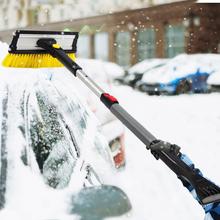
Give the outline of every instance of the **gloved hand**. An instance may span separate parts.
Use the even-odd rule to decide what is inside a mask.
[[[205,220],[220,220],[220,203],[209,203],[211,204],[201,205],[203,208],[205,212]],[[196,169],[193,163],[186,155],[182,154],[181,155],[181,160],[185,163],[191,168],[196,171],[199,175],[203,176],[203,175],[199,169]],[[194,198],[195,199],[201,204],[195,190],[192,185],[188,182],[181,179],[182,182],[185,187],[187,188]]]
[[[220,203],[210,203],[212,204],[204,205],[203,207],[205,211],[205,220],[220,220]]]

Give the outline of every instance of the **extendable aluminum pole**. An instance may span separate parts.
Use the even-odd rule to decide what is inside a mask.
[[[100,98],[100,99],[121,122],[135,134],[146,146],[149,146],[152,141],[156,140],[156,138],[149,132],[135,119],[121,106],[116,98],[111,95],[107,93],[96,84],[83,70],[79,69],[76,72],[76,76],[93,92],[96,96]]]
[[[145,128],[124,109],[119,103],[117,99],[113,96],[107,93],[102,89],[84,72],[80,66],[71,59],[68,56],[62,48],[57,47],[56,40],[50,38],[48,39],[43,38],[38,40],[37,45],[43,48],[56,58],[68,69],[86,85],[94,94],[100,98],[100,99],[111,112],[131,131],[146,145],[147,149],[149,149],[156,159],[161,159],[177,176],[184,184],[189,184],[195,189],[198,199],[201,204],[208,204],[212,202],[220,202],[220,188],[210,181],[202,176],[198,170],[190,166],[181,159],[182,153],[181,155],[180,149],[177,145],[168,143],[157,139]]]

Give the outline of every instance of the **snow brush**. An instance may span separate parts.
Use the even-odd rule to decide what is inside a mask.
[[[75,76],[79,78],[104,104],[119,120],[145,144],[147,149],[150,150],[156,159],[161,159],[177,176],[190,191],[195,190],[197,196],[196,198],[201,205],[218,202],[220,202],[220,188],[212,182],[202,176],[201,172],[190,163],[188,161],[184,161],[184,155],[180,151],[180,147],[174,144],[159,140],[156,138],[135,119],[121,106],[115,97],[107,93],[94,82],[70,56],[68,53],[75,53],[78,35],[78,33],[72,32],[59,32],[37,31],[16,31],[13,37],[12,42],[9,48],[9,54],[3,62],[3,65],[9,67],[36,67],[34,68],[43,67],[52,67],[63,65]],[[58,65],[58,60],[61,64]]]
[[[78,32],[70,32],[40,31],[17,30],[13,35],[13,39],[9,47],[8,54],[5,58],[2,63],[4,67],[28,68],[38,68],[61,67],[64,65],[55,58],[56,57],[51,56],[47,51],[37,46],[36,43],[39,38],[52,38],[56,40],[56,43],[52,46],[55,48],[61,45],[66,54],[73,60],[75,59],[76,44],[78,37]]]

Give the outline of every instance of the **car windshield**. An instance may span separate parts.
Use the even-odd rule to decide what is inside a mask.
[[[156,69],[165,65],[167,63],[165,62],[163,63],[161,63],[156,65],[151,68],[147,69],[144,73],[145,74],[149,73],[153,71],[155,70],[153,69]]]
[[[151,69],[158,66],[165,64],[168,60],[169,59],[149,59],[145,60],[136,64],[129,69],[128,72],[130,74],[138,73],[142,73],[146,72]]]
[[[23,174],[26,164],[36,173],[41,173],[45,182],[50,186],[54,188],[63,188],[68,185],[75,170],[76,163],[84,152],[85,155],[93,151],[98,153],[108,161],[108,152],[104,152],[108,147],[106,141],[102,138],[97,129],[96,121],[88,110],[79,99],[73,88],[72,79],[71,75],[60,74],[59,68],[55,74],[55,70],[52,74],[41,70],[31,70],[28,72],[21,69],[16,71],[13,69],[7,69],[7,73],[3,73],[1,77],[3,79],[0,84],[0,123],[2,127],[0,131],[1,151],[1,164],[2,170],[5,169],[1,176],[5,173],[9,176],[13,176],[13,173],[17,177],[24,178]],[[2,160],[4,156],[8,156],[6,160]],[[5,186],[6,178],[4,183],[0,182]],[[96,155],[96,161],[99,156]],[[10,164],[6,161],[10,160]],[[5,192],[1,191],[0,194]]]
[[[142,79],[142,81],[147,83],[156,82],[158,78],[162,77],[166,68],[166,65],[163,65],[158,67],[148,70],[150,71],[145,74],[144,75]]]

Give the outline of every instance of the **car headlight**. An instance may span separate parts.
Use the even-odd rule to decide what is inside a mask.
[[[160,84],[160,89],[163,90],[170,92],[176,91],[175,90],[175,86],[176,88],[175,83],[171,82],[167,84]]]

